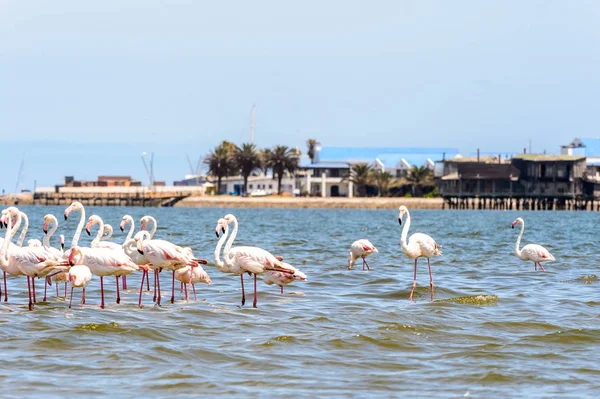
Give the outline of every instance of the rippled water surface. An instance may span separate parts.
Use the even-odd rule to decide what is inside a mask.
[[[191,246],[198,256],[213,260],[216,220],[231,211],[241,221],[237,245],[258,245],[282,257],[308,274],[308,282],[296,282],[286,287],[285,294],[259,281],[259,309],[240,305],[239,277],[223,274],[210,264],[205,267],[212,279],[213,285],[198,284],[199,301],[186,303],[177,290],[177,303],[152,306],[152,293],[144,293],[145,308],[138,309],[135,285],[140,276],[128,279],[130,287],[120,305],[115,304],[114,282],[106,283],[107,309],[99,309],[99,281],[96,277],[88,287],[86,307],[69,310],[64,300],[53,297],[28,312],[25,278],[9,278],[9,302],[0,304],[2,397],[64,397],[68,394],[125,397],[194,397],[202,395],[233,397],[367,397],[499,397],[532,396],[597,397],[600,393],[599,351],[600,347],[600,297],[598,239],[599,213],[468,211],[413,211],[411,231],[431,234],[442,247],[444,256],[431,259],[436,292],[432,303],[429,291],[426,261],[420,261],[415,302],[408,301],[412,280],[412,261],[401,252],[396,210],[89,208],[87,214],[97,213],[117,229],[113,241],[124,239],[117,227],[123,214],[129,213],[137,219],[147,213],[154,215],[160,224],[156,237]],[[558,261],[547,264],[545,273],[533,271],[533,264],[519,261],[513,253],[518,230],[509,228],[516,216],[525,217],[526,227],[523,244],[536,243],[546,246]],[[29,237],[41,238],[42,215],[49,212],[60,217],[60,229],[69,244],[79,216],[75,211],[66,223],[61,220],[64,207],[22,207],[33,222]],[[359,238],[369,238],[380,251],[368,258],[373,271],[347,270],[346,261],[350,243]],[[163,273],[163,295],[169,295],[167,275]],[[84,233],[81,244],[91,241]]]

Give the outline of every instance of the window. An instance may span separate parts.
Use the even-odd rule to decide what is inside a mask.
[[[272,183],[271,185],[270,183],[268,186],[268,189],[272,189],[273,187]]]
[[[248,185],[249,189],[253,189],[253,185],[251,184]]]

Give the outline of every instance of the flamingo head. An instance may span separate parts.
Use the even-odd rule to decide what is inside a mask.
[[[63,234],[62,234],[59,236],[60,240],[60,244],[61,250],[64,250],[65,242],[65,238]]]
[[[143,246],[143,242],[145,239],[149,239],[150,235],[147,231],[143,230],[135,234],[134,238],[136,245],[138,253],[139,253],[144,256]]]
[[[47,234],[48,230],[48,228],[51,223],[56,221],[56,218],[51,214],[46,214],[43,219],[43,224],[42,229],[45,234]]]
[[[148,217],[149,216],[145,216],[141,218],[140,223],[140,229],[143,230],[147,230],[148,222],[149,224],[150,220]]]
[[[91,235],[91,228],[96,224],[101,222],[102,221],[100,217],[96,215],[93,215],[89,217],[88,222],[85,227],[85,229],[88,235]]]
[[[80,247],[76,246],[71,249],[71,252],[68,259],[69,265],[74,266],[75,264],[75,258],[78,254],[81,257],[83,257]]]
[[[129,215],[124,215],[119,225],[121,232],[123,232],[127,223],[129,222],[133,223],[133,218]]]
[[[222,218],[218,220],[215,230],[216,235],[218,238],[221,231],[224,235],[226,231],[225,229],[225,226],[227,226],[227,221],[223,218]]]
[[[79,202],[78,201],[74,201],[69,207],[67,207],[64,213],[64,219],[67,220],[71,212],[75,210],[81,210],[83,209],[83,205]]]
[[[407,212],[408,214],[408,210],[406,206],[403,205],[399,207],[399,212],[398,221],[401,226],[402,223],[402,219]]]
[[[523,219],[519,217],[520,218],[518,218],[512,222],[511,228],[512,227],[514,230],[515,225],[519,224],[523,224],[524,223]]]
[[[2,216],[0,218],[0,228],[8,227],[4,224],[6,224],[5,219],[6,221],[6,215],[4,210],[2,213]]]
[[[225,220],[227,224],[229,224],[236,220],[235,216],[232,214],[227,214],[223,219]]]

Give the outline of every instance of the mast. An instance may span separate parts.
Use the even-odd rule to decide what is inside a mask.
[[[253,144],[254,138],[255,126],[256,106],[257,105],[253,104],[252,109],[251,117],[250,136],[250,144]]]
[[[17,193],[21,192],[24,175],[24,165],[25,153],[23,153],[21,162],[15,187],[15,193]]]

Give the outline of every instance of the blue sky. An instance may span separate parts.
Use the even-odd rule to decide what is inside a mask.
[[[600,81],[600,3],[593,1],[394,1],[154,1],[150,0],[78,1],[0,0],[0,137],[4,150],[0,189],[14,190],[21,157],[25,151],[25,187],[60,183],[64,174],[92,179],[99,174],[127,174],[143,180],[145,175],[139,154],[154,151],[156,179],[171,181],[189,173],[185,153],[196,159],[224,138],[239,143],[248,140],[252,103],[257,105],[255,142],[260,146],[283,144],[305,148],[305,139],[315,137],[325,145],[455,147],[465,151],[518,152],[532,139],[532,150],[553,152],[576,136],[598,137]]]

